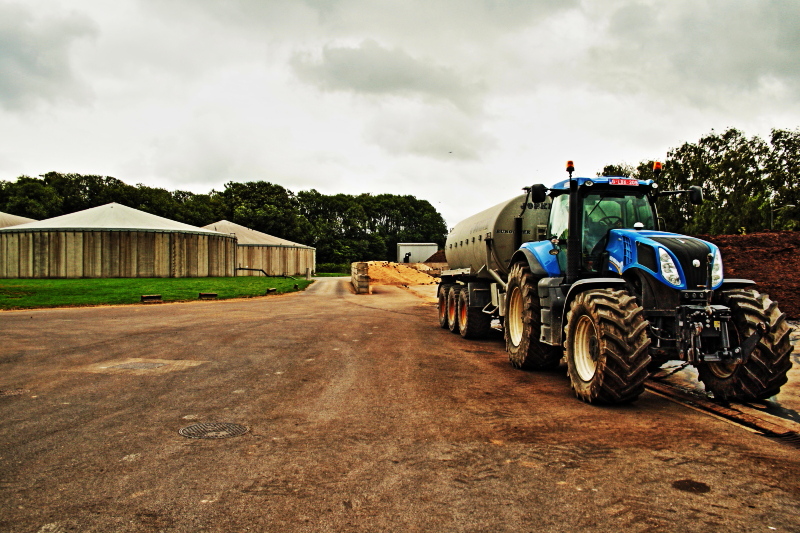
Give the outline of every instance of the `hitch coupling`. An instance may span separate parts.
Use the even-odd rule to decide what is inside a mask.
[[[769,333],[769,325],[761,322],[756,326],[756,330],[748,337],[739,341],[738,346],[731,346],[729,325],[731,318],[731,311],[727,306],[706,304],[708,305],[684,305],[679,307],[677,311],[678,339],[679,358],[691,364],[707,362],[746,363],[762,338]]]

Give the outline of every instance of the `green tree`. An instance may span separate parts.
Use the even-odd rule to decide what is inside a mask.
[[[688,234],[728,234],[757,231],[769,227],[771,208],[780,206],[799,205],[800,201],[800,182],[797,177],[800,170],[800,131],[773,130],[769,144],[759,137],[748,138],[738,129],[730,129],[722,133],[711,132],[696,143],[686,143],[668,151],[664,160],[664,170],[659,180],[660,190],[686,190],[695,184],[704,190],[705,202],[700,206],[692,206],[684,195],[661,197],[658,201],[660,216],[666,221],[671,231]],[[607,165],[601,175],[619,174],[643,179],[652,178],[651,162],[643,161],[634,169],[628,165]],[[797,229],[798,207],[776,210],[775,228]]]
[[[241,183],[229,181],[220,195],[224,206],[225,218],[232,222],[278,237],[305,244],[311,236],[311,227],[308,222],[301,214],[295,195],[280,185],[261,181]]]
[[[700,185],[704,192],[705,202],[700,206],[690,206],[683,196],[673,196],[666,199],[661,213],[667,218],[678,222],[683,232],[691,234],[705,233],[716,234],[731,234],[743,231],[753,231],[766,227],[763,208],[769,194],[765,170],[769,149],[766,143],[758,137],[747,139],[740,130],[730,129],[721,134],[713,132],[701,138],[697,144],[687,143],[668,152],[662,182],[668,188],[683,190],[692,185]]]
[[[636,173],[636,167],[628,164],[607,165],[603,168],[602,172],[598,173],[598,176],[609,176],[630,177],[634,177]]]
[[[319,262],[349,262],[366,259],[379,260],[394,260],[397,242],[435,242],[443,246],[446,233],[446,226],[441,216],[429,202],[414,197],[385,194],[378,195],[364,194],[356,196],[341,194],[326,196],[313,189],[297,193],[301,212],[313,227],[314,237],[311,244],[317,248],[317,257]]]
[[[192,225],[201,227],[225,218],[225,206],[223,198],[220,194],[213,190],[208,194],[195,194],[190,192],[177,190],[171,193],[175,206],[174,218],[179,221]]]
[[[771,192],[770,201],[764,210],[770,210],[771,219],[776,229],[800,230],[800,185],[800,130],[784,130],[772,129],[770,143],[771,147],[770,156],[767,161],[767,182]]]
[[[3,184],[3,202],[2,211],[12,214],[39,220],[49,218],[63,214],[63,199],[56,189],[42,180],[21,175],[15,182],[7,182]]]

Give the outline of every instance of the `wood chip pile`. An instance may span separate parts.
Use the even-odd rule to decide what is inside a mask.
[[[429,285],[437,283],[437,279],[406,264],[389,262],[382,262],[374,261],[368,263],[369,271],[370,283],[382,285],[408,286],[413,285]]]

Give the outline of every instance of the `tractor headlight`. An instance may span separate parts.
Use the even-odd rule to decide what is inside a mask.
[[[672,258],[668,252],[664,248],[659,248],[659,257],[661,274],[667,282],[675,286],[680,286],[681,282],[680,275]]]
[[[721,254],[718,248],[714,255],[712,264],[711,277],[711,282],[712,288],[718,286],[722,282],[723,278],[723,268]]]

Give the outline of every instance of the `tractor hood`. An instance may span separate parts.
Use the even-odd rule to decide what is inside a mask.
[[[717,289],[722,284],[722,259],[717,246],[706,241],[674,233],[646,230],[616,229],[610,231],[607,249],[610,255],[609,268],[621,274],[631,268],[639,268],[648,272],[667,285],[680,289],[694,289],[706,286],[708,277],[710,260],[712,269],[712,288]]]

